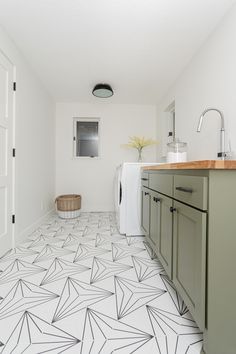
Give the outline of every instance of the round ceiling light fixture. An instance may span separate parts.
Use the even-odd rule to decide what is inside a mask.
[[[102,83],[98,83],[100,84],[96,84],[92,92],[93,95],[100,98],[107,98],[113,96],[113,91],[110,85]]]

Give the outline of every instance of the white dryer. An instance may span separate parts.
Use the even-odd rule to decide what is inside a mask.
[[[141,224],[141,167],[147,165],[157,165],[157,163],[123,163],[117,167],[116,171],[115,182],[115,208],[117,224],[120,233],[128,236],[137,235],[143,235],[140,224]]]

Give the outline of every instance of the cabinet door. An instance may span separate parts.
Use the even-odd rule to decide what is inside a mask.
[[[177,289],[188,307],[199,327],[203,330],[205,325],[205,297],[206,265],[206,213],[202,212],[178,202],[174,202],[174,206],[175,210],[174,215],[173,244],[173,280]]]
[[[141,226],[146,236],[149,236],[149,232],[150,216],[150,192],[147,188],[143,187],[141,191]]]
[[[155,252],[157,252],[158,248],[158,244],[160,229],[160,198],[159,194],[155,192],[151,192],[150,199],[150,239]]]
[[[171,210],[172,206],[172,199],[167,197],[163,195],[160,195],[160,199],[159,203],[160,207],[160,221],[159,230],[158,251],[158,255],[161,262],[169,277],[172,278],[172,214]]]

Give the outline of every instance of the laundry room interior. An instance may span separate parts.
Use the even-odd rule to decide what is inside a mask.
[[[235,216],[236,180],[236,0],[230,0],[113,0],[41,0],[0,0],[0,352],[4,354],[17,353],[58,353],[107,354],[115,352],[122,354],[236,354],[235,270],[236,242]]]

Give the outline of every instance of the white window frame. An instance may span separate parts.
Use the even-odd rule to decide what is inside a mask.
[[[167,154],[167,143],[168,143],[172,142],[175,138],[176,128],[175,107],[175,101],[174,99],[167,107],[163,112],[162,115],[162,119],[163,123],[162,128],[162,137],[161,154],[162,158],[166,158]],[[170,131],[172,132],[172,136],[167,135]]]
[[[98,117],[74,117],[73,120],[73,158],[78,159],[99,159],[101,158],[100,139],[101,123],[101,119]],[[89,156],[77,156],[76,153],[76,148],[77,142],[76,144],[77,134],[77,123],[78,121],[87,122],[97,122],[98,124],[98,156],[93,156],[95,157]]]

